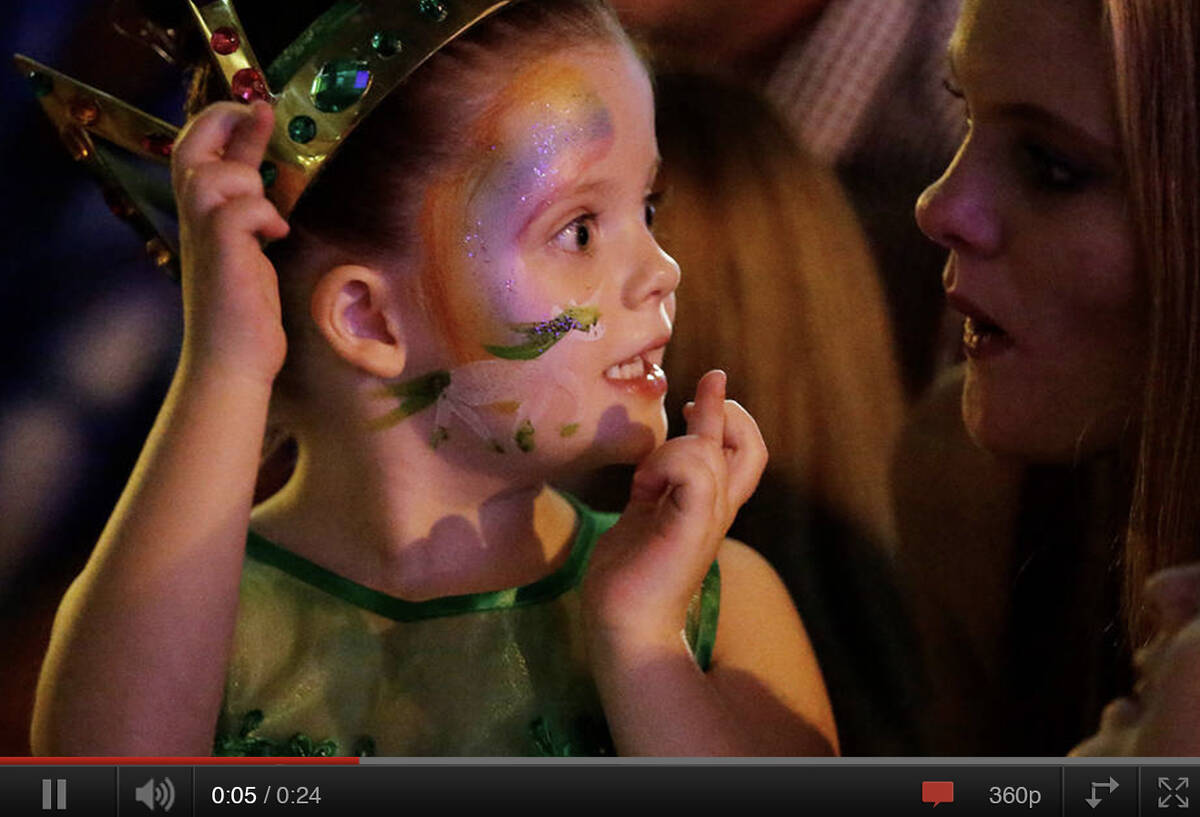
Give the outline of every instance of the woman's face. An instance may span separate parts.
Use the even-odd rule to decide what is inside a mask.
[[[1094,756],[1200,756],[1200,563],[1163,571],[1153,577],[1147,585],[1147,597],[1157,618],[1157,634],[1149,645],[1138,652],[1134,662],[1140,676],[1132,697],[1114,700],[1104,711],[1098,732],[1074,750],[1071,754]]]
[[[1059,461],[1114,444],[1135,405],[1143,366],[1146,311],[1126,202],[1108,59],[1097,0],[967,0],[951,44],[949,91],[962,96],[969,128],[956,156],[944,175],[926,190],[917,203],[917,219],[924,233],[952,251],[942,278],[950,305],[964,315],[963,345],[967,359],[962,415],[973,438],[984,447],[1033,459]]]
[[[450,383],[438,400],[439,442],[475,456],[553,467],[582,461],[634,461],[665,437],[663,351],[671,332],[679,270],[652,235],[651,189],[659,163],[651,86],[641,63],[625,48],[601,47],[544,56],[497,90],[487,112],[464,135],[472,146],[465,172],[432,188],[424,213],[425,240],[435,269],[424,277],[435,282],[431,298],[445,342],[430,365],[449,370]]]

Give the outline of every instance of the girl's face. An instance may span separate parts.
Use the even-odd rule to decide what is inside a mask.
[[[1138,396],[1144,353],[1145,307],[1124,189],[1109,65],[1097,0],[1056,0],[1040,4],[1021,0],[967,0],[951,44],[949,90],[964,99],[968,129],[958,153],[944,175],[924,192],[917,204],[917,219],[924,233],[952,251],[942,278],[951,305],[965,316],[963,344],[967,359],[962,415],[973,438],[986,448],[1042,460],[1060,460],[1114,444]]]
[[[620,47],[546,55],[495,92],[494,101],[465,136],[473,146],[466,172],[432,188],[424,212],[425,239],[432,266],[430,302],[444,342],[424,366],[449,371],[449,383],[437,400],[435,441],[478,456],[560,467],[566,463],[634,461],[665,437],[663,351],[671,332],[679,267],[658,245],[651,230],[653,210],[651,191],[659,161],[655,135],[652,91],[646,72],[633,54]]]
[[[1132,697],[1115,700],[1104,710],[1099,731],[1071,753],[1076,755],[1181,756],[1200,756],[1200,564],[1166,570],[1151,579],[1147,587],[1147,596],[1158,617],[1158,632],[1154,640],[1135,657],[1139,678]]]

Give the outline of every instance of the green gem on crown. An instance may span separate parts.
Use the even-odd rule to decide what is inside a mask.
[[[316,136],[317,128],[315,121],[310,117],[304,115],[300,115],[292,118],[289,122],[288,129],[289,138],[298,143],[303,144],[308,143]]]
[[[381,57],[385,58],[390,58],[398,54],[402,49],[402,41],[400,36],[397,32],[391,31],[379,31],[372,36],[371,43],[373,50]]]
[[[356,59],[343,59],[329,62],[322,67],[313,81],[311,95],[316,108],[325,113],[337,113],[345,110],[359,101],[370,86],[372,75],[365,60]]]
[[[420,13],[427,18],[435,22],[443,22],[449,14],[446,4],[437,0],[420,0],[418,7]]]
[[[269,188],[276,182],[278,175],[278,168],[273,162],[265,161],[260,164],[259,170],[262,181],[265,188]]]
[[[50,94],[53,90],[53,79],[48,75],[38,71],[33,71],[28,74],[27,78],[30,86],[36,97],[41,98]]]

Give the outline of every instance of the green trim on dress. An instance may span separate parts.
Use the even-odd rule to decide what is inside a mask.
[[[278,569],[301,581],[359,608],[396,621],[405,622],[496,610],[512,609],[548,601],[577,586],[583,577],[592,551],[599,536],[616,522],[618,515],[593,511],[568,494],[562,493],[577,512],[579,525],[568,559],[558,570],[539,580],[521,587],[488,592],[451,596],[418,602],[407,601],[365,586],[337,574],[268,540],[252,531],[248,533],[246,553],[249,557]]]

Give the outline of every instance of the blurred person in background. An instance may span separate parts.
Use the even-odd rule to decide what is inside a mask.
[[[784,124],[757,92],[697,74],[664,74],[656,78],[662,201],[656,215],[655,234],[687,273],[678,293],[678,318],[664,367],[679,384],[715,365],[730,371],[730,389],[757,418],[772,458],[758,491],[739,515],[735,531],[777,567],[800,608],[826,678],[845,754],[910,754],[918,751],[916,728],[909,718],[916,691],[915,667],[909,662],[911,641],[889,562],[895,535],[887,467],[903,416],[904,403],[885,303],[866,239],[836,177],[802,152]],[[681,430],[683,394],[671,390],[667,414]]]
[[[910,205],[928,181],[947,164],[962,132],[957,109],[943,92],[944,46],[952,28],[960,0],[784,0],[768,3],[734,4],[710,0],[613,0],[625,24],[650,42],[658,62],[668,70],[693,70],[733,78],[763,92],[781,114],[802,148],[820,163],[836,170],[869,240],[882,281],[896,341],[902,382],[909,399],[920,396],[957,346],[944,343],[944,303],[938,279],[945,256],[925,240],[911,218]]]

